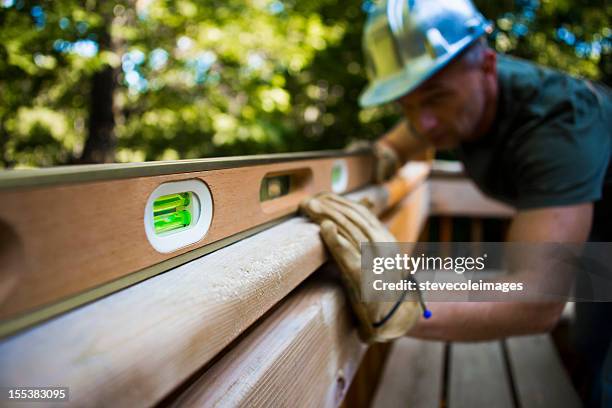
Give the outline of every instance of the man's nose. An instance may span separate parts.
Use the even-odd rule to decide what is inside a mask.
[[[432,132],[438,125],[438,121],[436,115],[428,109],[423,109],[418,112],[417,117],[417,127],[419,128],[420,132],[426,134]]]

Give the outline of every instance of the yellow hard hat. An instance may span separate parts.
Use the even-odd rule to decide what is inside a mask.
[[[362,107],[374,106],[392,101],[412,91],[484,34],[491,32],[492,26],[469,0],[384,0],[370,12],[364,28],[363,45],[368,75],[370,80],[369,84],[360,96],[359,102]]]

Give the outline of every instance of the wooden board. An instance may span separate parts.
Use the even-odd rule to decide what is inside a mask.
[[[395,341],[390,354],[371,408],[394,408],[398,407],[423,408],[435,408],[440,406],[442,395],[444,376],[444,343],[440,342],[425,341],[409,338],[402,338]]]
[[[433,177],[441,177],[450,178],[454,177],[465,178],[466,176],[465,169],[462,162],[454,160],[433,160],[431,173]]]
[[[351,193],[351,199],[358,201],[364,198],[374,198],[372,211],[377,214],[383,214],[387,218],[393,215],[393,210],[396,210],[405,205],[398,206],[402,200],[408,199],[409,195],[423,184],[425,183],[432,167],[428,163],[416,162],[410,162],[398,171],[394,178],[384,184],[384,189],[380,189],[377,185],[372,185]],[[429,197],[427,197],[427,203],[429,203]],[[428,214],[428,208],[424,211]]]
[[[450,355],[449,368],[450,372],[448,402],[450,408],[468,408],[483,407],[510,408],[514,406],[510,385],[510,379],[505,367],[502,347],[499,341],[492,342],[470,343],[453,343],[450,347]]]
[[[429,174],[431,169],[431,164],[426,162],[420,162],[414,161],[407,165],[401,168],[398,172],[399,177],[393,179],[387,183],[387,190],[389,191],[388,208],[393,208],[411,192],[425,180]]]
[[[391,349],[392,343],[375,343],[369,346],[361,361],[361,362],[346,395],[339,408],[361,408],[359,407],[369,408],[373,400],[384,369],[387,357]]]
[[[326,257],[317,226],[301,218],[296,218],[227,247],[121,291],[4,340],[0,341],[0,386],[60,384],[71,387],[71,403],[76,406],[105,404],[112,400],[114,406],[150,405],[156,402],[214,357],[275,304],[282,299],[311,273],[325,262]]]
[[[0,266],[0,324],[13,317],[147,268],[151,266],[294,212],[299,202],[308,195],[331,189],[332,166],[337,159],[326,158],[317,160],[303,160],[254,166],[195,172],[2,191],[0,203]],[[212,194],[214,205],[214,215],[210,229],[204,238],[198,242],[168,254],[157,252],[148,241],[144,228],[144,208],[151,192],[162,183],[187,179],[199,179],[206,183]],[[269,173],[290,172],[300,170],[307,174],[299,188],[288,195],[262,204],[259,197],[261,181]],[[371,173],[371,159],[364,156],[344,157],[350,174],[347,190],[351,190],[368,183]]]
[[[561,362],[549,335],[538,335],[536,336],[525,336],[508,338],[506,341],[510,364],[517,392],[519,403],[522,408],[549,407],[567,408],[572,407],[581,407],[582,404]]]
[[[111,400],[116,407],[152,405],[211,359],[275,304],[283,298],[310,274],[325,262],[326,256],[316,225],[299,218],[287,222],[97,301],[6,339],[0,341],[0,386],[18,384],[23,385],[62,384],[71,388],[70,402],[75,406],[103,405]]]
[[[274,313],[269,316],[189,387],[172,405],[179,407],[335,407],[342,401],[366,347],[359,340],[346,303],[345,296],[338,281],[320,281],[310,283],[290,295]]]
[[[452,216],[486,218],[510,218],[517,212],[511,207],[501,202],[487,197],[483,195],[472,181],[467,178],[457,177],[432,177],[429,181],[431,192],[431,216]]]
[[[417,187],[400,201],[399,205],[395,206],[389,213],[385,215],[386,224],[391,232],[399,242],[416,242],[426,222],[429,215],[429,186],[424,183]]]

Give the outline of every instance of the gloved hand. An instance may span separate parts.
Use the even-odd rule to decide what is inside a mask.
[[[371,149],[375,158],[374,173],[374,181],[377,183],[381,183],[390,179],[397,171],[401,166],[400,158],[393,148],[384,143],[363,141],[359,141],[351,143],[351,144],[345,149],[350,152],[365,149]]]
[[[396,242],[395,238],[366,207],[337,195],[329,193],[323,193],[305,200],[300,205],[301,211],[320,225],[322,237],[328,249],[339,266],[351,305],[360,323],[359,332],[362,339],[367,343],[388,341],[402,336],[417,322],[421,309],[419,304],[413,301],[383,302],[360,302],[361,278],[361,263],[360,242]]]

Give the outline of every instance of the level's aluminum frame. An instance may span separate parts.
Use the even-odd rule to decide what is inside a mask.
[[[122,179],[140,177],[224,169],[311,159],[354,156],[370,154],[368,148],[351,152],[340,150],[331,150],[293,153],[212,158],[184,160],[131,163],[121,163],[63,166],[35,169],[24,169],[0,171],[0,191],[10,189],[39,187],[44,186],[85,182]]]

